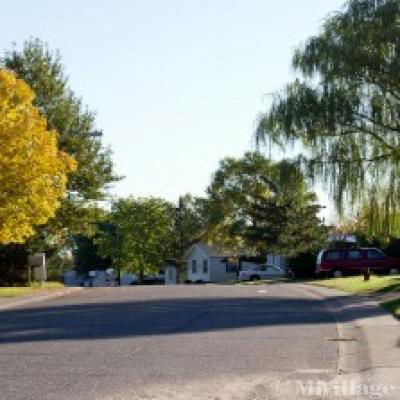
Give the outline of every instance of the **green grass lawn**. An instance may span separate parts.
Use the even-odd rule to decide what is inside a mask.
[[[0,287],[0,298],[5,297],[7,298],[23,296],[33,294],[43,290],[52,290],[59,289],[64,287],[62,283],[56,282],[47,282],[41,285],[35,284],[30,286],[22,287]]]
[[[400,318],[400,275],[396,275],[392,276],[371,276],[370,281],[364,281],[362,276],[312,281],[308,283],[313,285],[326,287],[336,289],[355,294],[371,294],[376,293],[383,294],[387,293],[395,296],[394,300],[387,301],[380,304],[383,308],[392,313],[397,317]]]
[[[400,298],[400,275],[396,275],[392,276],[371,276],[370,281],[364,281],[362,276],[350,277],[312,281],[310,283],[317,286],[321,286],[340,290],[351,293],[361,294],[365,294],[379,292],[379,293],[388,292],[398,292]]]

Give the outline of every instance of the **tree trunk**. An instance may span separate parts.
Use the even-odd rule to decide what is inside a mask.
[[[365,268],[363,273],[364,277],[364,281],[369,281],[370,279],[370,268]]]

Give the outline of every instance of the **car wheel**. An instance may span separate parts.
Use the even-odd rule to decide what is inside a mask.
[[[333,269],[332,276],[334,278],[339,278],[343,277],[343,272],[339,269],[335,269],[334,271]]]
[[[398,275],[400,272],[398,268],[392,268],[389,270],[389,274],[392,275]]]
[[[260,280],[260,276],[256,275],[254,275],[250,277],[250,281],[258,281]]]

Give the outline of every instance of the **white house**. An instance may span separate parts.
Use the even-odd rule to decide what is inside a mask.
[[[185,255],[187,262],[187,279],[192,282],[224,282],[237,279],[237,265],[231,265],[227,260],[233,254],[220,250],[215,247],[207,245],[203,243],[197,243],[189,248]],[[281,276],[285,273],[286,261],[284,257],[277,255],[268,255],[267,260],[267,264],[279,267],[279,269],[271,269],[271,275]],[[241,269],[246,270],[259,265],[255,262],[241,261]]]
[[[355,234],[349,233],[342,233],[339,231],[335,231],[337,232],[332,232],[330,236],[328,237],[328,241],[333,242],[338,241],[343,242],[354,243],[354,245],[357,241],[357,238]]]

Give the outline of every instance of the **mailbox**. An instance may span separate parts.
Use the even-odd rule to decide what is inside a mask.
[[[33,267],[34,277],[35,280],[40,281],[42,282],[47,280],[47,273],[46,262],[45,253],[36,253],[28,257],[28,262],[29,268]]]
[[[45,265],[42,266],[34,268],[34,276],[35,280],[40,281],[42,282],[47,280],[47,270]]]

